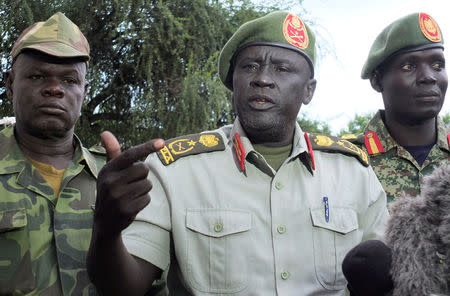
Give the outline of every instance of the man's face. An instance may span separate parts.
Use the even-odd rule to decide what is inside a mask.
[[[6,81],[8,97],[12,99],[15,112],[17,128],[31,135],[41,138],[63,137],[73,131],[75,123],[79,117],[82,104],[87,88],[87,82],[85,81],[86,67],[84,62],[75,62],[61,63],[61,60],[55,59],[48,56],[44,57],[33,53],[22,53],[17,58],[11,71],[7,74]]]
[[[419,123],[422,121],[436,117],[442,108],[448,83],[448,80],[445,68],[445,60],[442,49],[438,48],[434,48],[425,50],[405,53],[395,56],[386,64],[380,80],[380,90],[382,93],[387,117],[388,116],[396,121],[411,124]]]
[[[309,64],[302,55],[291,50],[272,46],[250,46],[239,53],[236,59],[233,75],[234,106],[243,127],[254,143],[269,142],[280,142],[287,137],[291,137],[301,104],[309,104],[315,89],[315,80],[310,78],[311,74]]]

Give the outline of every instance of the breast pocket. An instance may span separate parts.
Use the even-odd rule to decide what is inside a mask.
[[[210,293],[235,293],[242,290],[248,286],[248,265],[251,258],[251,251],[248,246],[251,245],[251,213],[246,211],[229,209],[188,209],[186,218],[187,236],[187,277],[194,288],[200,291]]]
[[[0,211],[0,295],[11,294],[16,291],[20,291],[24,293],[32,291],[35,286],[34,275],[33,277],[29,245],[29,239],[27,227],[27,214],[24,208]]]
[[[326,221],[323,207],[315,209],[311,209],[311,215],[313,227],[314,260],[317,279],[325,289],[332,290],[340,290],[345,288],[346,282],[342,272],[342,262],[347,252],[361,240],[362,236],[358,231],[358,221],[356,212],[352,209],[348,208],[330,208],[329,213],[329,220]]]

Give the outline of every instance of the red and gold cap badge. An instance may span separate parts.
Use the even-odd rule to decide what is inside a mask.
[[[428,39],[433,42],[441,42],[442,40],[441,33],[437,24],[432,17],[425,13],[419,13],[419,22],[421,30],[427,39]]]
[[[284,36],[287,41],[294,46],[299,48],[303,50],[307,48],[309,44],[309,40],[308,33],[306,27],[301,19],[297,16],[292,14],[288,14],[285,19],[283,25],[283,30]]]

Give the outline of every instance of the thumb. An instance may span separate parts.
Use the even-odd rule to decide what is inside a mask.
[[[107,161],[109,161],[114,158],[121,154],[121,148],[119,143],[115,136],[110,132],[109,131],[105,131],[101,133],[101,142],[105,149],[107,154]]]

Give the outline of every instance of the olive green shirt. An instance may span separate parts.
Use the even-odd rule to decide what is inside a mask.
[[[423,177],[431,173],[435,167],[450,159],[450,154],[449,145],[447,137],[449,133],[442,120],[437,117],[437,140],[422,165],[420,166],[409,152],[395,141],[390,134],[381,117],[383,110],[379,110],[376,114],[370,121],[364,131],[365,134],[370,131],[376,133],[385,152],[370,155],[370,161],[374,171],[383,187],[389,203],[403,194],[411,196],[416,196],[420,194]],[[367,151],[363,143],[362,148]]]
[[[152,263],[164,270],[169,268],[167,284],[171,295],[346,295],[346,281],[341,270],[342,259],[349,250],[363,240],[382,238],[387,217],[386,198],[381,186],[371,168],[363,166],[356,158],[337,153],[314,151],[315,170],[312,169],[311,159],[303,133],[297,124],[295,131],[292,152],[277,172],[269,167],[263,157],[253,149],[238,120],[234,124],[217,130],[225,145],[225,150],[197,154],[183,157],[165,166],[155,153],[151,155],[146,160],[150,167],[149,179],[153,182],[150,204],[139,213],[135,220],[122,234],[124,243],[130,253]],[[232,140],[234,133],[239,133],[245,152],[245,171],[240,170]],[[325,197],[329,200],[325,207]]]
[[[96,181],[99,170],[105,162],[105,155],[95,155],[82,146],[78,138],[74,138],[75,151],[72,160],[65,171],[59,195],[55,196],[52,188],[24,156],[15,139],[12,127],[0,131],[0,295],[96,295],[95,289],[88,279],[85,260],[91,237],[91,230],[96,193]]]

